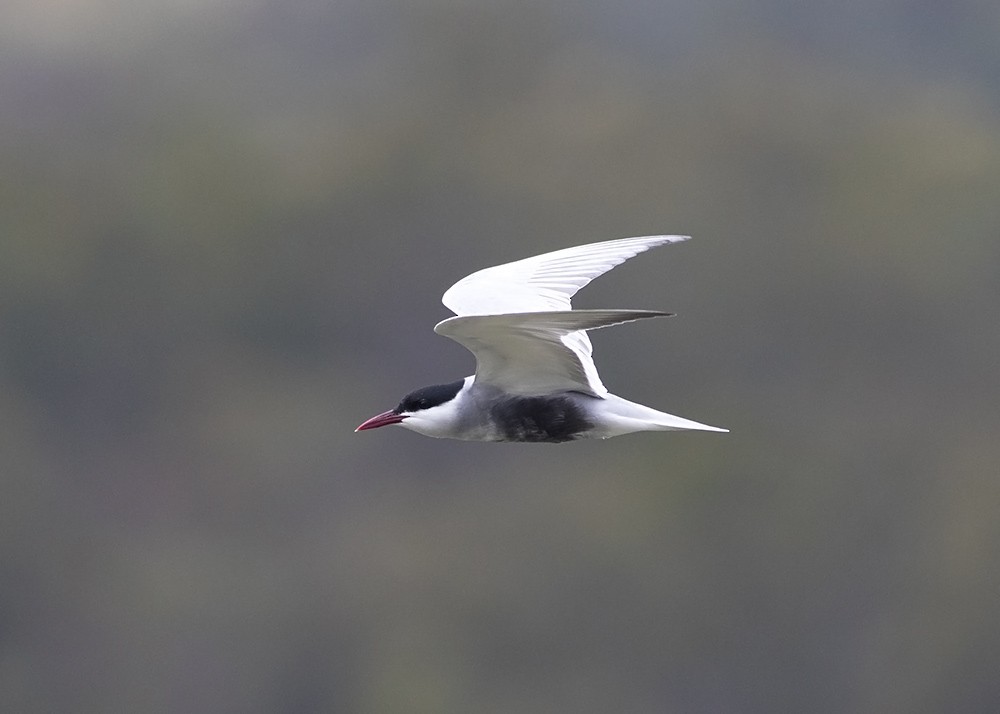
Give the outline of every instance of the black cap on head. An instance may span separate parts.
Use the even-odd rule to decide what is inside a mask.
[[[441,385],[433,385],[416,390],[406,395],[394,411],[398,413],[411,413],[441,405],[454,398],[464,385],[464,379],[452,383]]]

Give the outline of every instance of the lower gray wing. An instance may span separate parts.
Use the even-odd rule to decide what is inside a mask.
[[[460,343],[474,354],[477,360],[476,383],[494,386],[508,393],[523,395],[539,395],[562,391],[576,391],[601,397],[608,393],[600,380],[589,352],[578,347],[579,341],[563,339],[575,333],[647,318],[669,316],[673,313],[645,310],[599,310],[587,310],[513,313],[494,315],[472,315],[449,318],[437,324],[434,331]]]

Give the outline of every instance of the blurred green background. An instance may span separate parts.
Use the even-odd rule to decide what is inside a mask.
[[[306,0],[9,0],[0,15],[0,708],[9,712],[706,712],[1000,712],[1000,5],[985,0],[798,3],[787,0],[310,2]],[[594,333],[598,365],[611,391],[686,417],[731,428],[732,434],[643,434],[561,446],[473,444],[428,439],[398,428],[354,435],[354,426],[414,388],[470,374],[471,355],[432,332],[446,287],[472,270],[572,244],[666,231],[695,237],[628,263],[580,293],[577,306],[670,309],[678,318]]]

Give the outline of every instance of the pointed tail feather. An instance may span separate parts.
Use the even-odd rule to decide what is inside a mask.
[[[604,399],[603,420],[609,425],[609,435],[623,434],[638,431],[697,430],[719,432],[728,432],[728,429],[712,426],[656,410],[634,402],[610,394]]]

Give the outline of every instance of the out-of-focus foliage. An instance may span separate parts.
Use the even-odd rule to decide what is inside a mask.
[[[405,2],[14,0],[0,14],[0,709],[13,712],[977,712],[1000,711],[1000,379],[1000,12],[995,2],[742,3]],[[444,288],[473,269],[570,244],[652,232],[691,232],[695,241],[649,253],[588,288],[579,305],[675,309],[675,320],[594,334],[599,366],[611,390],[679,414],[732,428],[732,434],[651,434],[557,447],[435,442],[398,429],[353,435],[353,426],[416,387],[468,374],[471,357],[431,332]]]

